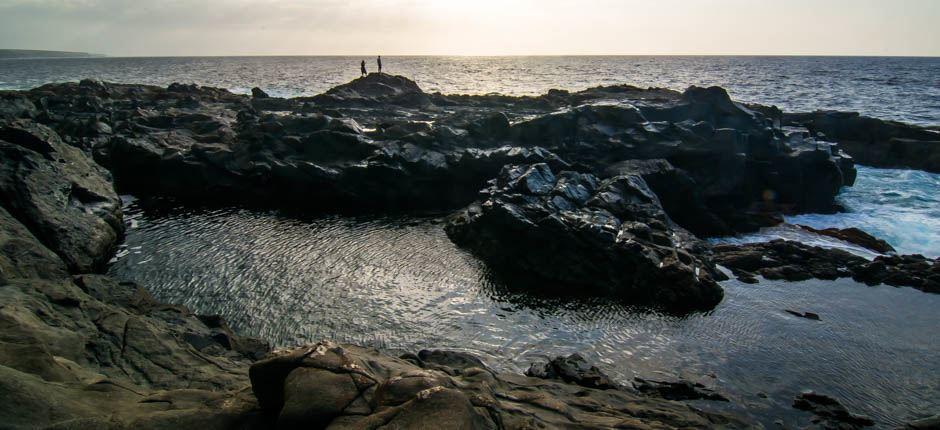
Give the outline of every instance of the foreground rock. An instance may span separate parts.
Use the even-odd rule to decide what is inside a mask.
[[[483,191],[484,199],[453,216],[446,227],[447,233],[455,243],[470,249],[502,273],[535,289],[576,290],[617,297],[631,303],[651,304],[674,310],[711,309],[722,299],[722,290],[714,279],[720,275],[704,254],[705,247],[689,233],[669,220],[656,197],[640,176],[619,176],[601,181],[592,175],[566,171],[556,173],[545,164],[506,166],[489,188]]]
[[[254,391],[266,417],[279,428],[378,428],[503,429],[550,428],[744,428],[748,425],[725,416],[696,410],[681,403],[648,397],[619,390],[602,390],[537,378],[495,373],[481,366],[478,360],[468,360],[463,354],[438,351],[423,353],[424,358],[397,359],[352,346],[327,343],[281,352],[252,366],[251,377]]]
[[[718,245],[713,247],[715,261],[731,270],[740,279],[747,282],[754,282],[756,273],[768,279],[782,279],[790,281],[800,281],[814,278],[828,280],[850,277],[857,281],[871,285],[885,284],[898,287],[906,286],[932,293],[940,293],[940,259],[929,259],[920,255],[880,256],[871,261],[843,250],[815,247],[792,241],[776,240],[770,242],[739,245]]]

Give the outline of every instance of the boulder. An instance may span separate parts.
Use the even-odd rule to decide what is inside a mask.
[[[72,271],[85,272],[101,269],[109,259],[123,233],[123,225],[120,201],[110,180],[110,174],[78,149],[65,144],[53,130],[28,120],[18,120],[0,128],[0,196],[7,212],[26,226],[43,244],[61,257]]]
[[[528,376],[546,379],[556,379],[586,387],[601,389],[621,389],[620,385],[615,383],[597,367],[589,365],[581,355],[575,353],[565,357],[559,356],[543,364],[534,364],[524,373]]]
[[[506,166],[490,187],[482,191],[483,198],[450,218],[446,230],[450,238],[459,245],[470,249],[498,271],[536,289],[546,290],[553,286],[620,298],[628,302],[654,305],[676,310],[711,309],[722,299],[722,291],[715,280],[721,276],[701,250],[699,241],[669,220],[655,195],[640,176],[619,176],[602,180],[592,175],[568,171],[556,173],[546,164]]]

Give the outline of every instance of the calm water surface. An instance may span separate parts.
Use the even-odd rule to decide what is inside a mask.
[[[875,417],[884,428],[940,409],[940,345],[936,335],[940,322],[940,297],[908,288],[868,287],[850,280],[793,282],[765,281],[755,285],[725,281],[726,298],[713,312],[680,317],[651,313],[602,300],[559,300],[520,293],[494,280],[480,261],[450,243],[438,218],[319,217],[303,219],[278,213],[235,209],[197,209],[130,202],[125,210],[129,227],[126,244],[109,273],[143,284],[161,300],[186,304],[200,313],[222,313],[238,330],[287,347],[326,338],[412,352],[423,348],[447,348],[475,352],[497,369],[521,372],[533,361],[578,351],[623,383],[635,376],[694,379],[726,393],[769,428],[777,417],[793,425],[805,424],[807,417],[789,407],[795,394],[807,388],[839,397],[852,410]],[[883,194],[928,185],[921,176],[906,177],[895,171],[863,169],[860,186],[884,174]],[[865,211],[878,204],[863,192],[846,192],[842,202],[852,210]],[[792,317],[784,309],[817,312],[822,322]],[[895,245],[906,244],[902,236],[919,234],[917,228],[901,225]],[[936,210],[936,205],[920,211],[914,198],[902,206],[912,212]],[[850,221],[853,213],[836,216]],[[865,219],[881,217],[876,210]]]
[[[515,95],[539,95],[552,88],[578,90],[599,85],[628,84],[684,89],[691,85],[719,85],[728,89],[735,98],[743,101],[777,105],[788,111],[827,109],[859,111],[875,117],[940,126],[940,58],[858,57],[770,57],[644,56],[492,57],[425,57],[384,57],[384,71],[413,78],[427,92],[483,94],[494,92]],[[115,82],[144,83],[165,86],[173,82],[188,82],[221,87],[247,94],[252,87],[258,86],[275,96],[314,95],[358,77],[360,57],[160,57],[156,58],[128,58],[0,60],[0,89],[27,89],[47,83],[94,78]],[[366,58],[370,71],[375,59]]]

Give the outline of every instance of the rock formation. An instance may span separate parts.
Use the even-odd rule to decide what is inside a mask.
[[[914,125],[862,116],[854,112],[817,111],[810,113],[794,113],[782,114],[781,119],[785,125],[805,127],[809,132],[822,139],[838,142],[840,146],[860,163],[874,167],[919,169],[940,174],[940,132],[930,129]]]
[[[710,309],[722,299],[722,291],[714,279],[721,276],[704,254],[705,246],[683,229],[669,220],[655,195],[640,176],[626,175],[600,180],[593,175],[567,171],[555,173],[545,164],[506,166],[490,187],[482,192],[485,198],[452,217],[447,226],[447,234],[458,244],[469,248],[499,271],[521,282],[534,283],[533,288],[558,290],[568,287],[584,292],[583,287],[598,294],[624,298],[627,302],[659,305],[672,310]]]
[[[426,351],[400,359],[354,346],[325,343],[271,354],[264,341],[235,335],[220,316],[196,315],[185,307],[159,303],[142,287],[95,273],[109,257],[122,232],[121,208],[109,174],[80,149],[64,143],[56,131],[30,120],[16,118],[0,128],[0,336],[0,418],[3,428],[96,429],[134,429],[401,428],[405,429],[446,428],[512,429],[557,427],[746,428],[750,425],[724,413],[709,413],[678,402],[624,390],[599,390],[568,383],[494,372],[473,356],[443,351]]]
[[[798,242],[779,240],[741,245],[720,245],[713,247],[715,261],[731,270],[743,282],[756,282],[756,273],[768,279],[782,279],[790,281],[800,281],[814,278],[829,280],[847,277],[869,285],[885,284],[898,287],[907,286],[931,293],[940,293],[940,259],[930,259],[920,255],[892,255],[878,256],[872,261],[840,249],[830,249],[806,245]]]
[[[571,357],[534,371],[537,378],[494,372],[472,355],[432,350],[399,358],[349,345],[319,344],[270,354],[264,341],[236,335],[219,316],[195,315],[184,307],[158,303],[141,287],[99,275],[124,233],[120,201],[115,190],[193,201],[326,211],[455,211],[447,233],[505,274],[536,281],[522,286],[535,289],[587,287],[584,291],[674,310],[710,309],[723,297],[709,248],[692,235],[728,234],[778,222],[782,213],[837,210],[833,196],[854,181],[853,159],[844,153],[842,143],[933,139],[920,131],[831,114],[787,117],[775,109],[737,104],[720,88],[690,88],[684,92],[613,85],[576,92],[553,90],[540,97],[429,95],[407,78],[374,73],[314,97],[289,99],[270,97],[258,88],[251,98],[215,88],[175,83],[165,88],[94,81],[47,85],[23,92],[0,92],[0,392],[0,423],[11,428],[406,428],[450,427],[471,428],[742,428],[750,425],[725,414],[707,412],[670,399],[712,396],[693,384],[637,380],[633,388],[619,386],[590,365]],[[843,277],[938,291],[938,262],[917,256],[883,256],[873,261],[774,241],[763,245],[716,247],[717,259],[743,277]],[[913,148],[900,158],[931,157]]]

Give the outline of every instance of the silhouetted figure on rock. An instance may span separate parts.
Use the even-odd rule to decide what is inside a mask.
[[[377,62],[378,72],[381,73],[382,73],[382,61],[381,56],[378,56],[377,58]]]
[[[367,75],[367,72],[365,62],[363,59],[361,62],[361,75],[363,76]]]

